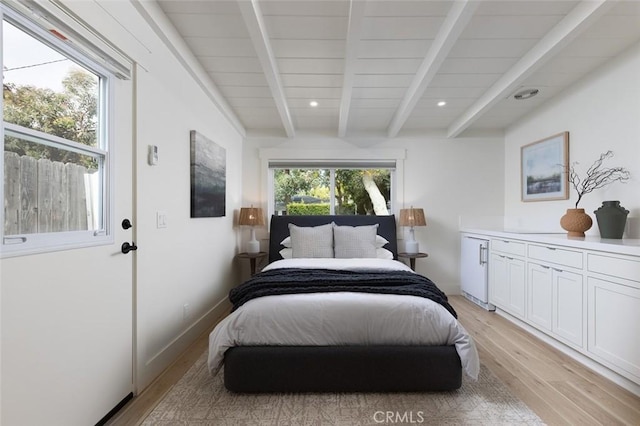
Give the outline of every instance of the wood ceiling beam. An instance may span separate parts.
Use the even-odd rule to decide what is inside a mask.
[[[295,129],[292,121],[277,64],[271,45],[259,4],[257,0],[237,0],[238,4],[254,47],[260,62],[287,136],[291,138],[295,136]]]
[[[353,89],[353,84],[357,59],[357,53],[366,2],[366,0],[350,0],[350,7],[348,27],[346,42],[344,68],[342,90],[339,117],[339,126],[338,133],[339,137],[345,137],[348,125],[349,115]]]
[[[509,96],[527,78],[540,68],[550,59],[577,37],[581,33],[609,10],[613,5],[614,1],[608,0],[587,0],[581,2],[575,7],[510,69],[472,105],[458,118],[449,127],[447,135],[450,139],[459,135],[495,105]]]
[[[463,1],[455,1],[439,30],[432,44],[399,106],[387,130],[388,137],[393,138],[397,135],[414,109],[424,92],[435,76],[459,37],[467,26],[480,2],[475,0],[467,0]]]

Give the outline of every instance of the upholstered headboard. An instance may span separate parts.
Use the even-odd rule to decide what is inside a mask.
[[[317,226],[333,222],[337,225],[346,226],[357,226],[379,224],[378,230],[378,234],[390,242],[383,247],[392,252],[395,260],[397,257],[397,247],[396,224],[395,215],[383,216],[357,215],[335,215],[313,216],[275,216],[271,216],[270,229],[269,256],[269,263],[282,259],[279,251],[285,247],[279,243],[284,239],[290,235],[288,225],[291,223],[298,226]]]

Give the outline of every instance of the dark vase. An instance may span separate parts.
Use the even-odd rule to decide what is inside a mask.
[[[614,239],[621,239],[625,229],[626,221],[629,211],[620,205],[620,201],[604,201],[601,207],[594,212],[596,216],[597,221],[600,232],[601,238]]]

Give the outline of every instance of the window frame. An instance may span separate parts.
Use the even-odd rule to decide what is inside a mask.
[[[341,166],[329,162],[324,166],[320,166],[316,165],[312,166],[306,165],[304,163],[294,164],[285,168],[281,166],[275,167],[269,166],[270,180],[274,183],[269,187],[270,191],[269,195],[270,203],[273,207],[273,210],[268,210],[269,217],[275,213],[275,171],[287,169],[318,170],[322,169],[329,171],[329,196],[330,200],[329,204],[330,210],[329,215],[336,215],[336,205],[335,201],[336,183],[336,171],[341,170],[363,170],[380,169],[389,170],[390,174],[390,203],[389,214],[393,214],[394,208],[394,188],[396,167],[375,167],[368,163],[359,166],[353,163],[348,166]]]
[[[99,189],[100,207],[102,219],[98,223],[100,229],[8,235],[4,235],[4,178],[0,190],[0,197],[3,201],[3,208],[0,212],[1,227],[0,232],[0,258],[10,257],[110,244],[114,242],[114,224],[113,158],[114,149],[111,139],[114,124],[112,118],[114,114],[113,108],[114,86],[113,81],[116,77],[113,73],[86,55],[56,37],[35,22],[8,7],[0,3],[0,30],[7,21],[37,40],[84,67],[99,78],[98,89],[98,103],[96,137],[97,146],[89,146],[10,123],[5,122],[3,117],[0,132],[2,143],[0,150],[0,169],[4,171],[4,147],[5,129],[10,133],[15,133],[25,140],[83,154],[88,156],[102,158],[100,173]],[[3,98],[0,99],[0,117],[3,110]],[[4,64],[3,52],[0,52],[0,64]],[[2,45],[2,31],[0,31],[0,45]]]
[[[332,150],[321,150],[300,148],[296,149],[263,148],[259,150],[263,180],[262,192],[267,198],[266,202],[268,218],[275,214],[274,169],[283,167],[272,167],[272,164],[285,163],[292,168],[323,168],[327,169],[382,168],[391,168],[391,194],[390,198],[391,206],[389,213],[394,214],[398,213],[398,208],[404,201],[403,191],[404,185],[404,160],[406,156],[406,150],[402,149]],[[395,168],[382,166],[376,168],[376,163],[385,164],[383,163],[395,162]],[[260,200],[250,200],[258,204]]]

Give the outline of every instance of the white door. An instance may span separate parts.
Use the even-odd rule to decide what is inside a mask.
[[[113,219],[115,240],[113,244],[2,259],[2,424],[27,426],[34,425],[94,425],[133,390],[133,274],[134,252],[125,255],[121,251],[121,244],[134,238],[135,221],[132,215],[132,81],[113,80],[117,86],[114,110],[116,123],[111,154],[114,168]],[[134,228],[125,230],[120,225],[124,217],[132,220]]]

